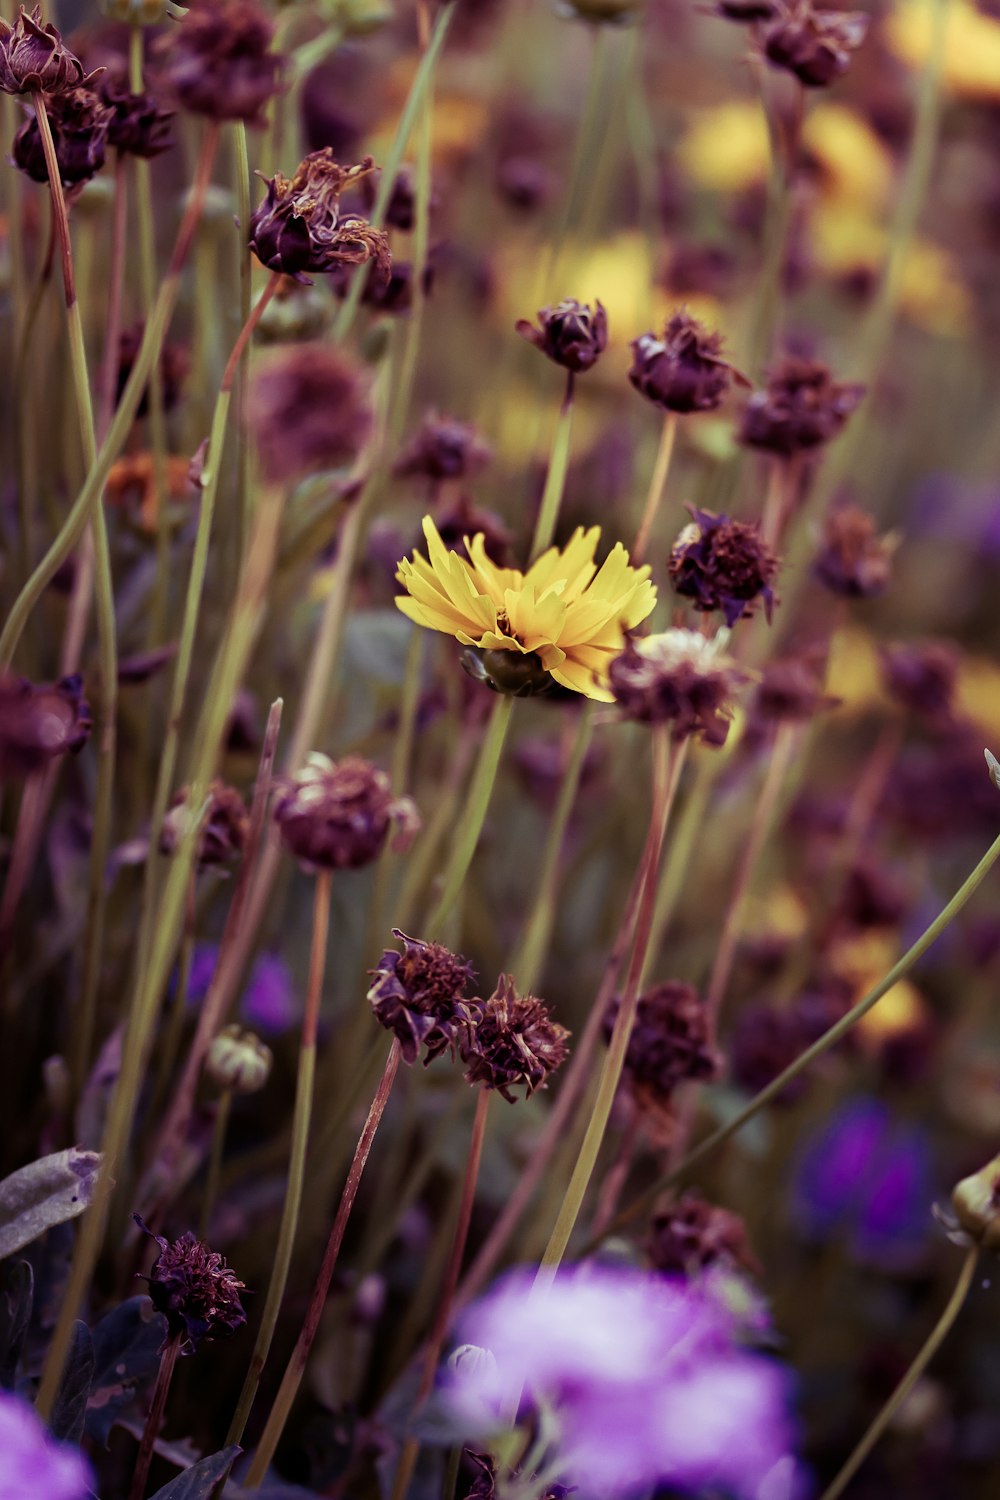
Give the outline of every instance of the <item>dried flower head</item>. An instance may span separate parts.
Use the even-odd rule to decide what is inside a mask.
[[[763,33],[763,51],[772,65],[791,72],[805,87],[825,87],[848,70],[852,55],[864,41],[870,19],[864,12],[843,12],[820,8],[811,0],[785,0]]]
[[[719,1072],[718,1059],[711,1045],[708,1015],[703,1001],[693,986],[679,981],[667,981],[640,995],[624,1064],[625,1074],[636,1101],[654,1107],[668,1101],[677,1085],[686,1080],[709,1080]],[[609,1039],[621,1001],[614,999],[605,1018],[605,1033]]]
[[[696,1191],[690,1190],[654,1215],[646,1248],[652,1265],[661,1273],[693,1276],[721,1260],[753,1269],[754,1264],[742,1218],[735,1213],[710,1203]]]
[[[462,494],[450,503],[441,507],[437,514],[437,528],[442,541],[448,550],[458,553],[464,550],[464,538],[482,534],[485,554],[497,567],[508,567],[512,545],[512,537],[505,523],[495,512],[476,505],[467,495]]]
[[[243,798],[237,790],[217,777],[209,786],[207,794],[207,807],[199,829],[196,860],[200,870],[233,864],[239,859],[245,846],[249,825],[249,814]],[[160,852],[170,856],[175,853],[200,811],[189,806],[189,793],[186,787],[178,792],[164,818],[159,841]]]
[[[774,721],[794,721],[807,720],[819,711],[837,706],[841,700],[825,692],[824,685],[826,655],[825,651],[819,656],[807,653],[766,664],[753,696],[753,712],[761,718]]]
[[[850,598],[872,598],[884,593],[890,581],[892,560],[898,540],[892,534],[879,537],[874,519],[865,511],[855,505],[841,505],[833,510],[824,525],[820,545],[813,564],[814,575],[833,593]]]
[[[722,337],[717,333],[711,332],[683,309],[671,315],[660,338],[650,331],[632,342],[633,362],[629,374],[630,383],[647,399],[664,409],[683,414],[717,409],[733,379],[745,383],[722,354]]]
[[[837,383],[825,363],[788,355],[769,370],[765,389],[753,393],[744,408],[739,436],[742,444],[763,449],[783,458],[790,458],[801,451],[827,443],[839,433],[865,393],[864,384]]]
[[[774,603],[774,593],[771,585],[778,571],[779,560],[753,525],[689,507],[692,521],[680,534],[670,554],[668,572],[676,593],[693,601],[695,609],[701,612],[721,611],[728,627],[752,614],[752,603],[759,598],[763,600],[766,617],[770,621]]]
[[[45,101],[61,181],[64,187],[71,187],[91,179],[104,166],[111,111],[91,88],[81,87],[60,92]],[[48,170],[37,116],[33,114],[23,123],[14,138],[12,152],[15,164],[32,180],[44,184],[48,182]]]
[[[414,274],[412,263],[393,260],[386,274],[382,274],[377,266],[373,265],[370,271],[365,273],[362,297],[362,304],[381,314],[392,317],[405,315],[413,306]],[[428,296],[434,283],[433,267],[428,263],[425,267],[421,282],[423,293]]]
[[[533,996],[517,997],[512,976],[501,975],[493,993],[481,1006],[475,1030],[460,1042],[462,1058],[466,1065],[466,1081],[498,1092],[509,1102],[515,1102],[516,1096],[511,1090],[523,1086],[525,1098],[545,1084],[550,1073],[560,1066],[567,1055],[568,1031],[552,1020],[547,1005]]]
[[[160,387],[164,412],[172,411],[179,403],[190,366],[189,352],[184,345],[164,341],[159,358]],[[122,332],[119,343],[116,399],[120,400],[140,350],[144,334],[144,325],[139,324]],[[143,390],[136,412],[137,417],[144,417],[149,411],[149,386]]]
[[[566,298],[554,306],[538,311],[539,329],[523,318],[515,324],[516,331],[557,364],[575,374],[587,371],[594,365],[607,345],[607,317],[603,306],[598,300],[593,308],[572,298]]]
[[[446,548],[431,517],[422,521],[430,560],[418,554],[401,562],[396,576],[408,593],[395,601],[402,612],[419,624],[454,636],[460,643],[493,657],[488,670],[495,683],[509,683],[505,690],[521,695],[549,690],[553,684],[601,701],[614,701],[606,685],[608,666],[624,643],[625,633],[646,618],[655,605],[656,592],[649,580],[649,567],[633,568],[622,545],[617,543],[600,568],[593,562],[601,530],[578,528],[565,548],[551,547],[526,570],[498,567],[487,554],[482,533],[465,540],[468,562]],[[507,661],[522,674],[513,678],[503,670]]]
[[[181,1336],[184,1352],[192,1352],[200,1342],[230,1335],[247,1321],[239,1296],[245,1285],[226,1264],[222,1256],[189,1231],[173,1242],[159,1235],[150,1235],[161,1248],[148,1277],[149,1295],[156,1310],[166,1316],[169,1337]],[[150,1233],[139,1216],[132,1216],[144,1232]]]
[[[253,1032],[237,1024],[230,1024],[217,1033],[210,1043],[205,1063],[206,1072],[219,1088],[241,1095],[256,1093],[264,1087],[270,1075],[273,1059],[271,1049]]]
[[[67,89],[75,88],[86,81],[82,63],[66,46],[58,29],[52,24],[42,22],[41,8],[37,4],[29,14],[22,5],[13,26],[0,17],[0,90],[12,95],[42,92],[51,97]]]
[[[281,59],[270,51],[274,28],[266,14],[251,0],[199,0],[199,4],[186,13],[181,24],[159,40],[167,77],[177,99],[186,110],[220,122],[241,120],[250,125],[263,125],[263,109],[278,90]]]
[[[129,89],[127,80],[108,71],[101,79],[98,88],[102,101],[111,111],[107,137],[108,144],[121,152],[145,159],[151,159],[171,148],[175,143],[170,129],[175,111],[163,109],[149,92],[134,93]]]
[[[420,476],[436,482],[466,477],[484,467],[492,456],[490,448],[481,438],[473,425],[430,411],[425,414],[420,426],[401,451],[393,466],[393,473],[399,477]]]
[[[79,751],[88,739],[92,726],[90,709],[83,695],[82,677],[75,673],[49,685],[35,685],[26,680],[10,676],[0,676],[0,779],[21,778],[41,769],[55,756]]]
[[[329,146],[305,157],[290,180],[279,173],[265,181],[267,194],[250,219],[249,247],[265,267],[308,283],[306,272],[328,273],[342,266],[356,266],[372,261],[381,280],[388,278],[391,260],[387,237],[357,214],[342,214],[339,201],[344,190],[375,170],[371,156],[356,165],[346,168],[337,163]]]
[[[675,737],[699,736],[707,743],[720,747],[727,737],[733,695],[743,676],[728,657],[721,654],[713,641],[692,630],[672,629],[657,635],[629,641],[624,651],[610,664],[609,681],[615,699],[629,718],[650,725],[669,724]]]
[[[393,824],[397,828],[392,847],[404,848],[420,826],[414,802],[408,797],[393,798],[388,776],[360,756],[348,756],[336,763],[322,753],[312,752],[298,774],[284,778],[274,802],[274,816],[287,849],[308,869],[358,869],[378,858]]]
[[[248,427],[255,441],[264,478],[271,484],[291,483],[305,475],[341,467],[354,461],[370,434],[372,415],[366,388],[358,371],[330,347],[321,343],[304,343],[280,351],[256,365],[249,398]]]
[[[390,949],[384,951],[373,973],[367,996],[377,1021],[396,1035],[405,1061],[412,1066],[421,1048],[425,1048],[425,1065],[448,1049],[454,1054],[460,1036],[469,1038],[478,1016],[478,1003],[465,998],[476,974],[467,960],[442,945],[413,938],[394,928],[392,935],[403,943],[403,953]]]
[[[933,723],[939,723],[950,718],[959,665],[959,655],[955,648],[944,642],[930,642],[922,644],[899,644],[886,647],[881,654],[885,684],[889,693],[901,707]]]

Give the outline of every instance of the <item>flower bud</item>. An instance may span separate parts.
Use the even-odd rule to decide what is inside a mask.
[[[252,1094],[263,1088],[270,1074],[272,1063],[272,1050],[252,1032],[232,1023],[225,1027],[212,1039],[206,1059],[206,1071],[219,1088],[239,1094]]]
[[[539,329],[523,318],[516,323],[516,331],[557,364],[574,373],[583,373],[593,366],[607,345],[607,319],[604,307],[598,300],[593,308],[567,297],[553,307],[538,311]]]
[[[90,180],[105,162],[107,138],[112,112],[92,89],[81,87],[56,94],[45,101],[61,181],[65,188]],[[16,165],[35,182],[48,183],[48,170],[38,120],[34,115],[18,129],[13,142],[13,157]]]
[[[719,334],[708,330],[685,311],[677,311],[667,322],[661,339],[649,332],[632,342],[633,363],[629,373],[630,383],[647,399],[665,409],[682,414],[716,409],[720,404],[736,372],[722,354],[722,340]]]
[[[1000,1156],[996,1156],[978,1172],[961,1180],[953,1190],[951,1203],[959,1228],[975,1242],[988,1250],[1000,1250]]]
[[[80,61],[65,45],[59,31],[52,24],[42,24],[41,8],[36,5],[29,15],[22,5],[17,19],[12,26],[0,17],[0,90],[9,94],[44,92],[51,97],[69,88],[75,88],[84,82],[84,70]]]

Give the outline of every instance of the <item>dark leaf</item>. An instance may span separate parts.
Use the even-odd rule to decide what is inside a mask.
[[[237,1456],[243,1450],[234,1444],[204,1459],[178,1476],[155,1494],[152,1500],[207,1500],[220,1480],[225,1478]]]
[[[17,1366],[32,1312],[34,1277],[30,1264],[23,1260],[14,1264],[8,1271],[5,1288],[0,1298],[0,1387],[6,1390],[14,1389]]]
[[[93,1329],[94,1376],[85,1419],[85,1431],[91,1439],[106,1447],[112,1427],[130,1404],[139,1385],[152,1377],[158,1369],[161,1349],[166,1335],[166,1319],[154,1311],[148,1296],[140,1295],[129,1299],[103,1317]]]
[[[95,1365],[93,1343],[90,1331],[86,1324],[79,1320],[74,1323],[71,1345],[64,1373],[56,1395],[49,1424],[52,1434],[57,1440],[78,1445],[83,1437],[85,1416]]]

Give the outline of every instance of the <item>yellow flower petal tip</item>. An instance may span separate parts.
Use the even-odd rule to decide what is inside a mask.
[[[396,577],[406,591],[395,603],[415,623],[451,635],[469,650],[487,653],[493,664],[502,664],[506,653],[533,658],[534,675],[523,660],[508,674],[485,671],[482,678],[500,691],[536,692],[559,687],[601,701],[611,701],[607,668],[624,647],[625,634],[652,613],[657,597],[648,566],[632,567],[625,549],[617,543],[599,567],[595,560],[601,528],[577,529],[564,548],[550,547],[526,571],[497,565],[487,556],[483,535],[465,539],[466,558],[446,548],[430,515],[422,523],[428,551],[400,561]]]

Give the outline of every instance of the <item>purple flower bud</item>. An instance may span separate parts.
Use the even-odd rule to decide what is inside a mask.
[[[723,356],[721,335],[708,330],[684,310],[674,313],[666,325],[661,339],[650,331],[632,342],[633,363],[629,373],[630,383],[647,399],[664,409],[682,414],[717,409],[737,372]]]
[[[524,318],[516,323],[516,331],[557,364],[575,374],[591,369],[607,345],[607,319],[604,307],[598,300],[593,308],[569,297],[553,307],[542,309],[537,315],[541,327],[536,328]]]
[[[36,5],[29,15],[22,6],[13,25],[0,18],[0,90],[9,94],[44,92],[51,97],[67,89],[75,88],[85,81],[82,63],[65,45],[57,28],[51,24],[42,24],[41,8]]]
[[[864,12],[847,13],[817,8],[811,0],[786,0],[764,32],[763,46],[766,57],[775,66],[793,73],[805,87],[825,87],[848,70],[853,52],[862,44],[868,28],[869,18]]]
[[[108,133],[112,113],[95,91],[84,86],[46,98],[46,107],[60,178],[64,187],[71,187],[91,179],[104,166]],[[48,182],[49,176],[37,117],[33,114],[15,134],[12,153],[16,165],[33,180],[43,184]]]

